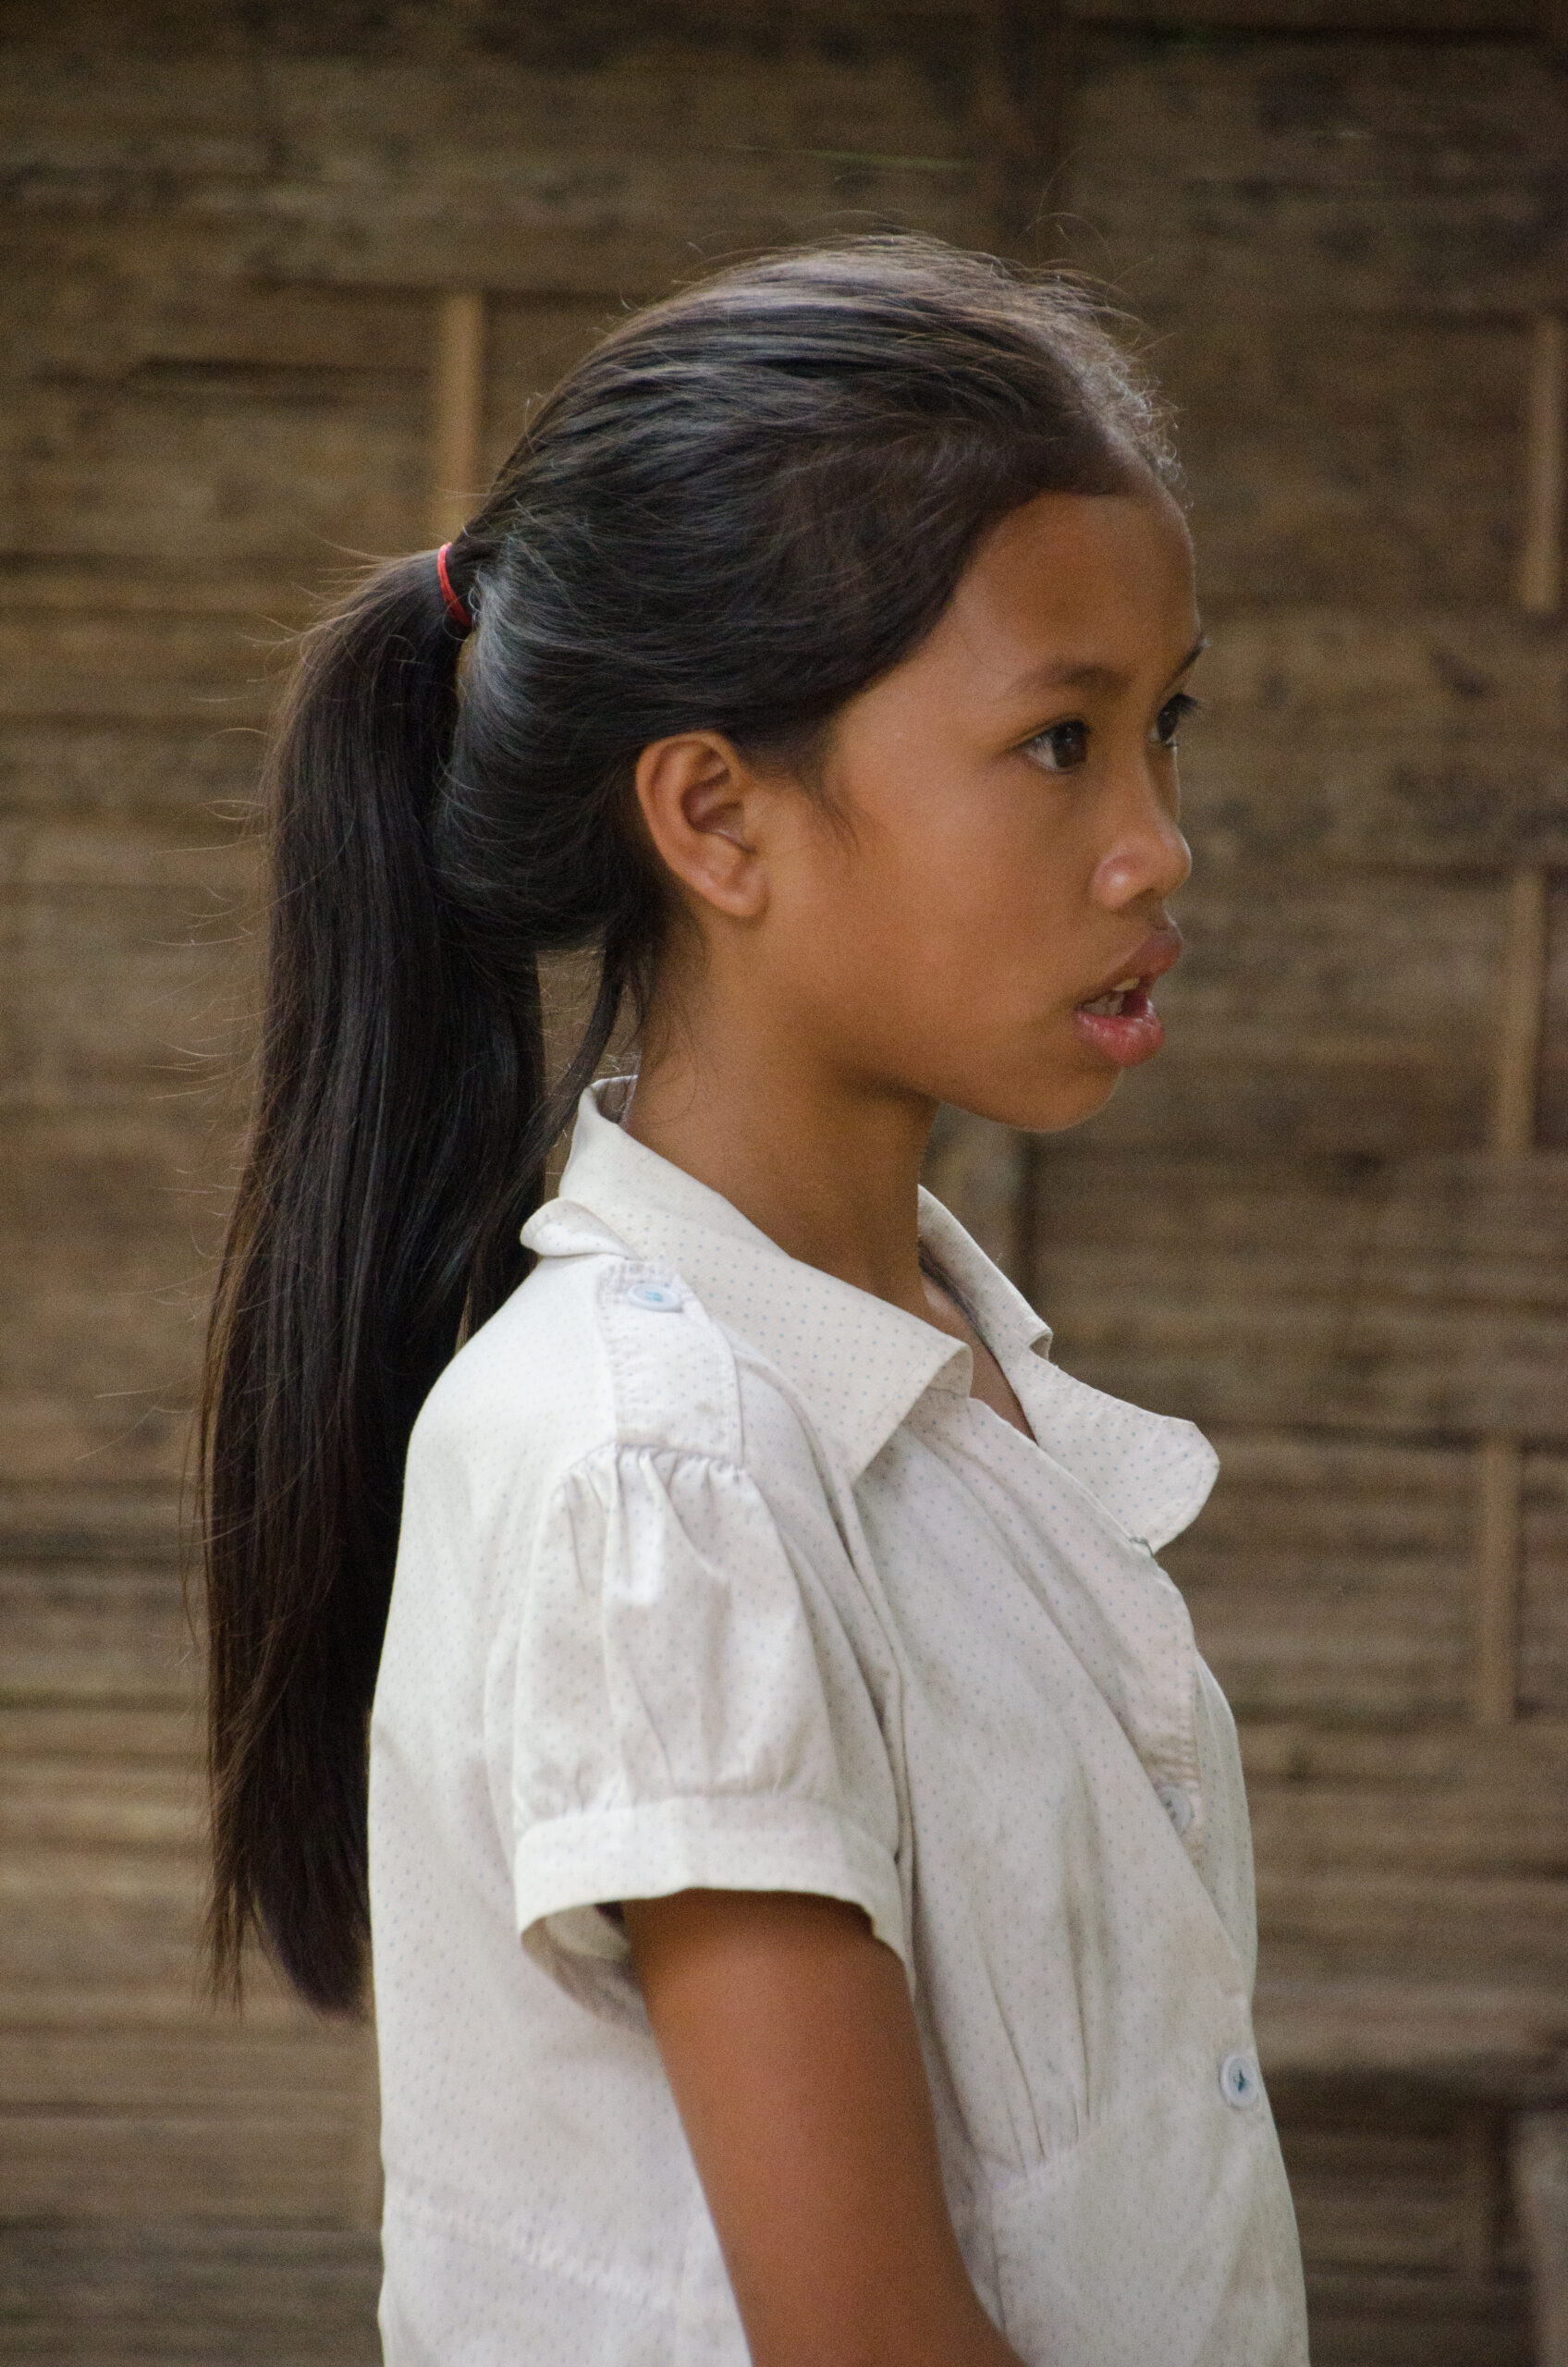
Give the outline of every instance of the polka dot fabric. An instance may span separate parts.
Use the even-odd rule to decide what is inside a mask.
[[[372,1730],[372,1899],[387,2196],[382,2331],[390,2366],[743,2367],[747,2348],[611,1903],[695,1885],[817,1892],[855,1901],[905,1966],[925,2048],[954,2224],[979,2295],[1029,2367],[1298,2367],[1307,2351],[1294,2219],[1249,2026],[1255,1942],[1249,1831],[1233,1724],[1157,1551],[1202,1506],[1216,1465],[1196,1431],[1085,1390],[1047,1361],[1048,1331],[937,1202],[923,1200],[922,1236],[1004,1367],[1035,1431],[1029,1440],[969,1396],[970,1354],[930,1325],[787,1257],[724,1201],[625,1135],[589,1094],[559,1196],[530,1222],[537,1270],[444,1375],[415,1428],[397,1581]]]

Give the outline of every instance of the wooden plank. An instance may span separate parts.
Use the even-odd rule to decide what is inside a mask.
[[[1304,32],[1348,35],[1410,34],[1426,40],[1447,36],[1513,34],[1531,40],[1540,31],[1540,12],[1534,0],[1067,0],[1067,14],[1075,23],[1170,31],[1242,31],[1282,34]]]
[[[1097,1386],[1194,1418],[1244,1428],[1357,1428],[1386,1433],[1510,1433],[1548,1442],[1568,1435],[1562,1342],[1568,1300],[1568,1172],[1559,1153],[1513,1163],[1486,1156],[1387,1162],[1144,1158],[1133,1164],[1061,1142],[1051,1141],[1037,1161],[1035,1301],[1057,1328],[1060,1361]]]
[[[1329,2079],[1357,2085],[1397,2079],[1438,2096],[1488,2098],[1512,2103],[1555,2101],[1568,2093],[1568,2012],[1559,1982],[1445,1981],[1409,1968],[1382,1977],[1303,1978],[1265,1968],[1255,1994],[1255,2020],[1263,2062],[1272,2087]]]
[[[237,260],[273,277],[449,287],[458,257],[472,285],[579,289],[658,286],[699,255],[801,236],[834,219],[891,215],[962,237],[974,227],[962,92],[975,35],[973,17],[913,31],[892,12],[815,38],[809,18],[785,27],[735,11],[700,23],[651,9],[615,12],[587,39],[516,31],[506,51],[470,38],[460,18],[441,28],[439,68],[356,43],[350,55],[280,47],[268,60],[264,117],[255,86],[237,91],[228,62],[119,55],[81,66],[41,46],[18,58],[12,83],[33,174],[46,180],[55,214],[224,215]],[[191,136],[201,119],[225,123],[227,144]]]
[[[116,617],[111,620],[78,616],[0,617],[0,722],[99,721],[178,727],[192,736],[223,730],[253,732],[269,716],[284,670],[286,644],[274,633],[271,649],[259,645],[253,618],[249,632],[234,618]]]
[[[131,1107],[211,1095],[242,1061],[250,1046],[258,996],[259,938],[253,926],[255,898],[223,890],[224,849],[213,849],[213,891],[199,896],[188,886],[153,889],[64,888],[14,891],[0,907],[6,926],[8,964],[17,999],[0,1066],[0,1091],[8,1109],[55,1109],[116,1102]]]
[[[192,2017],[191,2027],[173,2033],[134,2029],[72,2030],[22,2027],[0,2032],[0,2115],[36,2109],[104,2114],[115,2119],[143,2112],[163,2118],[217,2118],[228,2111],[274,2119],[297,2112],[351,2127],[359,2112],[366,2054],[374,2051],[368,2034],[340,2026],[257,2034],[241,2025],[201,2027]]]
[[[234,728],[203,724],[198,709],[188,708],[186,728],[69,717],[0,725],[0,811],[9,816],[144,816],[170,826],[187,816],[232,828],[254,810],[261,753],[261,717]]]
[[[55,559],[134,565],[184,552],[193,566],[342,573],[358,555],[417,546],[422,520],[417,490],[424,424],[422,385],[403,373],[373,383],[367,374],[244,372],[220,364],[162,365],[117,386],[63,386],[45,379],[12,391],[7,409],[13,534],[26,551]]]
[[[1211,606],[1211,647],[1196,677],[1206,709],[1184,735],[1183,788],[1187,824],[1201,863],[1352,863],[1400,867],[1568,864],[1568,775],[1558,720],[1568,687],[1568,644],[1561,621],[1500,611]]]
[[[61,1754],[6,1766],[0,1803],[0,1846],[23,1852],[32,1848],[119,1848],[172,1853],[200,1861],[204,1850],[204,1788],[197,1755],[190,1750],[175,1761],[104,1766],[100,1763],[78,1764]]]
[[[0,2213],[8,2219],[183,2219],[212,2222],[254,2219],[342,2224],[356,2141],[352,2122],[321,2113],[243,2117],[230,2110],[218,2119],[40,2114],[0,2115]]]
[[[159,1488],[178,1485],[186,1450],[187,1416],[214,1246],[224,1214],[223,1149],[197,1104],[187,1101],[178,1124],[151,1107],[132,1118],[109,1109],[61,1113],[13,1113],[3,1121],[5,1188],[0,1204],[0,1457],[13,1484],[44,1484],[90,1456],[99,1484]]]
[[[1469,1569],[1472,1471],[1469,1451],[1334,1437],[1220,1429],[1212,1434],[1221,1458],[1219,1484],[1196,1526],[1160,1556],[1189,1603],[1199,1643],[1250,1736],[1249,1720],[1323,1720],[1334,1724],[1418,1726],[1463,1720],[1468,1706]]]
[[[1568,1981],[1568,1907],[1559,1874],[1498,1879],[1465,1877],[1450,1870],[1413,1875],[1388,1864],[1367,1870],[1333,1866],[1309,1873],[1283,1870],[1271,1845],[1259,1852],[1258,1908],[1264,1963],[1271,1976],[1315,1981],[1368,1978],[1393,1980],[1417,1965],[1436,1981],[1503,1987],[1518,1983],[1536,1988]]]
[[[1300,865],[1204,864],[1200,840],[1198,870],[1173,905],[1188,950],[1158,994],[1168,1029],[1166,1052],[1122,1082],[1109,1106],[1076,1138],[1100,1148],[1370,1154],[1378,1157],[1481,1147],[1493,1065],[1495,975],[1501,950],[1503,917],[1493,880],[1416,876],[1400,882]]]
[[[1434,1775],[1425,1784],[1318,1779],[1255,1780],[1252,1791],[1255,1846],[1271,1875],[1355,1874],[1385,1868],[1401,1876],[1448,1877],[1483,1886],[1488,1879],[1529,1881],[1554,1876],[1561,1862],[1563,1817],[1568,1809],[1568,1777],[1539,1766],[1507,1781],[1501,1770]],[[1412,1831],[1413,1808],[1424,1802],[1430,1815]]]
[[[1504,2116],[1497,2107],[1450,2098],[1409,2083],[1308,2079],[1274,2075],[1270,2088],[1303,2238],[1314,2360],[1407,2361],[1415,2367],[1437,2361],[1516,2360],[1524,2367],[1526,2288],[1504,2179]],[[1477,2207],[1491,2221],[1483,2254],[1473,2240]]]
[[[0,576],[0,614],[27,619],[47,617],[62,631],[72,618],[98,623],[109,618],[178,619],[199,625],[252,628],[276,612],[278,602],[294,601],[296,624],[309,621],[310,607],[273,567],[251,568],[202,565],[165,551],[152,558],[135,562],[31,555]]]
[[[201,1741],[195,1650],[176,1631],[166,1666],[161,1654],[152,1659],[153,1699],[137,1698],[137,1679],[144,1674],[141,1658],[132,1662],[132,1675],[124,1677],[122,1657],[100,1645],[94,1632],[81,1647],[45,1664],[39,1681],[29,1684],[24,1642],[20,1682],[8,1666],[0,1704],[0,1766],[48,1758],[116,1762],[167,1761],[187,1768],[197,1760]],[[8,1659],[18,1623],[5,1615],[0,1628]],[[6,1572],[0,1586],[9,1593]]]
[[[1521,2273],[1481,2282],[1462,2275],[1357,2270],[1309,2268],[1307,2289],[1314,2367],[1532,2367],[1528,2287]]]
[[[197,1998],[198,1936],[202,1908],[203,1880],[199,1865],[174,1857],[34,1848],[7,1857],[0,1867],[0,1985],[10,1993],[15,2018],[25,2026],[37,2017],[32,2002],[42,1993],[83,1993],[100,2000],[105,1991],[124,1991],[126,1998],[183,1996],[189,2016]]]
[[[0,1483],[0,1556],[9,1561],[57,1563],[73,1559],[99,1565],[132,1564],[166,1572],[178,1565],[182,1502],[177,1492],[129,1488],[73,1473],[50,1475],[32,1486],[12,1474]]]
[[[43,2367],[141,2367],[148,2360],[230,2367],[380,2367],[375,2315],[381,2267],[375,2237],[325,2228],[144,2225],[130,2230],[100,2224],[9,2229],[0,2268],[0,2357]]]
[[[1456,1786],[1532,1805],[1543,1815],[1553,1816],[1568,1780],[1568,1723],[1544,1719],[1529,1729],[1518,1726],[1484,1734],[1464,1722],[1397,1732],[1352,1723],[1315,1724],[1301,1721],[1248,1722],[1241,1730],[1243,1760],[1250,1778],[1296,1784],[1323,1781],[1378,1789],[1450,1790]]]
[[[1354,606],[1332,607],[1291,603],[1230,607],[1216,602],[1211,621],[1212,647],[1203,661],[1200,684],[1210,718],[1296,732],[1304,729],[1374,731],[1407,722],[1449,737],[1501,729],[1514,750],[1530,742],[1543,746],[1557,728],[1568,673],[1568,634],[1561,619],[1536,619],[1501,609],[1381,607],[1369,601]]]
[[[1154,308],[1147,324],[1162,391],[1173,407],[1205,599],[1236,606],[1318,603],[1384,610],[1500,606],[1511,598],[1518,501],[1515,444],[1497,427],[1516,411],[1525,363],[1525,333],[1489,320],[1346,315],[1316,321],[1306,336],[1295,313],[1216,316],[1182,298],[1173,308]]]
[[[1258,681],[1256,703],[1223,712],[1219,699],[1186,734],[1182,775],[1184,823],[1202,873],[1224,863],[1368,865],[1406,875],[1420,868],[1499,870],[1523,860],[1551,865],[1568,865],[1568,762],[1548,732],[1514,729],[1483,676],[1477,679],[1476,720],[1458,716],[1434,727],[1432,713],[1449,704],[1439,688],[1427,698],[1387,677],[1387,703],[1378,713],[1340,714],[1334,705],[1344,685],[1325,686],[1322,707],[1310,710],[1290,694],[1303,672],[1300,644],[1282,632],[1277,643],[1282,671]],[[1231,618],[1218,625],[1217,675],[1200,674],[1198,686],[1208,699],[1229,663],[1231,635],[1251,639],[1254,619]],[[1538,693],[1521,683],[1515,687],[1522,710]],[[1381,639],[1375,612],[1365,623],[1368,640]],[[1555,676],[1542,664],[1548,689]]]
[[[1080,241],[1083,258],[1141,300],[1172,300],[1192,313],[1459,312],[1489,316],[1552,309],[1560,300],[1568,244],[1560,202],[1561,158],[1568,139],[1568,99],[1541,51],[1504,43],[1218,42],[1195,45],[1081,32],[1070,216],[1091,227]]]
[[[117,2031],[151,2043],[290,2039],[333,2048],[361,2043],[356,2026],[320,2022],[283,1989],[264,1960],[255,1956],[247,1967],[242,2020],[208,1999],[201,1944],[207,1880],[203,1853],[36,1846],[6,1853],[0,1877],[0,2029],[58,2033],[75,2042],[104,2041]],[[362,2105],[355,2103],[355,2126],[362,2126]]]
[[[1430,2272],[1456,2267],[1452,2205],[1441,2149],[1434,2144],[1424,2151],[1440,2157],[1433,2164],[1386,2140],[1379,2149],[1365,2143],[1350,2147],[1316,2146],[1297,2140],[1287,2159],[1304,2254],[1334,2266]]]
[[[116,386],[182,370],[227,371],[249,385],[344,401],[360,386],[374,399],[389,378],[401,377],[413,398],[429,369],[429,298],[403,289],[281,286],[248,278],[189,221],[174,233],[143,223],[133,239],[115,222],[12,211],[6,218],[7,267],[0,296],[6,374],[16,379],[45,377],[56,383]]]

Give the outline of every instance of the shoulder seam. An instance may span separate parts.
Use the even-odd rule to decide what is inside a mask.
[[[608,1365],[617,1445],[641,1445],[716,1457],[741,1466],[743,1447],[735,1349],[722,1328],[675,1268],[644,1257],[606,1258],[595,1294],[595,1309]]]

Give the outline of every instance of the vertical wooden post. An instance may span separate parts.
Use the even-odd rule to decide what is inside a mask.
[[[1536,2367],[1568,2367],[1568,2112],[1534,2111],[1519,2114],[1513,2122],[1512,2147],[1515,2201],[1531,2274]]]
[[[1517,584],[1518,603],[1529,614],[1552,614],[1560,607],[1562,592],[1565,480],[1568,476],[1568,325],[1557,314],[1541,314],[1531,323],[1525,399],[1525,499]]]
[[[1568,327],[1559,314],[1541,314],[1530,324],[1525,399],[1525,485],[1515,596],[1522,610],[1541,617],[1557,612],[1563,595],[1564,496],[1568,494]],[[1502,1157],[1526,1157],[1535,1144],[1540,1047],[1546,987],[1548,879],[1540,866],[1520,866],[1506,881],[1504,941],[1488,1147]],[[1476,1647],[1473,1705],[1476,1723],[1493,1727],[1512,1721],[1516,1705],[1523,1453],[1518,1439],[1496,1433],[1481,1439],[1477,1452],[1476,1546]]]
[[[447,293],[438,300],[432,386],[432,424],[429,530],[433,542],[443,543],[458,533],[470,516],[481,489],[486,300],[481,292]]]
[[[1474,2102],[1464,2108],[1460,2127],[1460,2181],[1457,2248],[1463,2275],[1478,2283],[1487,2282],[1496,2275],[1503,2198],[1504,2158],[1502,2120],[1495,2105]]]
[[[1495,1728],[1512,1722],[1515,1710],[1523,1453],[1518,1440],[1496,1434],[1484,1437],[1478,1447],[1475,1554],[1476,1580],[1476,1644],[1473,1700],[1476,1723]]]
[[[1481,1726],[1505,1725],[1513,1717],[1516,1699],[1523,1453],[1517,1438],[1496,1433],[1483,1438],[1477,1450],[1473,1716]],[[1488,1147],[1502,1157],[1525,1157],[1534,1146],[1547,953],[1547,881],[1544,870],[1529,865],[1513,872],[1507,884],[1502,971],[1488,1134]]]
[[[1534,1148],[1539,1059],[1546,984],[1548,914],[1548,881],[1543,868],[1532,865],[1517,868],[1507,881],[1502,971],[1488,1139],[1491,1149],[1509,1156],[1522,1156]]]

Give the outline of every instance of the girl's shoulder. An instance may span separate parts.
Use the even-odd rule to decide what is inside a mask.
[[[408,1466],[410,1490],[442,1475],[459,1476],[469,1498],[503,1493],[515,1512],[523,1497],[538,1503],[588,1465],[629,1453],[698,1458],[812,1487],[822,1467],[825,1448],[797,1394],[754,1349],[717,1318],[678,1269],[633,1255],[612,1236],[575,1256],[545,1257],[491,1319],[467,1343],[439,1379],[416,1423]]]

